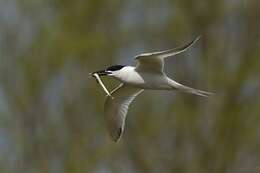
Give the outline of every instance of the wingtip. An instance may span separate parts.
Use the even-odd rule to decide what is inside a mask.
[[[117,143],[118,143],[121,138],[123,130],[121,126],[120,128],[119,128],[114,132],[116,133],[111,133],[110,135],[112,140]]]
[[[196,37],[193,41],[193,43],[197,42],[198,41],[202,38],[202,35],[200,35]]]
[[[202,35],[198,35],[196,38],[196,40],[198,40],[202,38]]]
[[[121,138],[115,138],[117,139],[112,138],[112,141],[116,143],[119,143],[120,139]]]

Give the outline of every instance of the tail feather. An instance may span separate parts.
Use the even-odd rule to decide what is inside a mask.
[[[214,93],[200,90],[189,87],[176,82],[172,80],[169,80],[170,85],[175,89],[177,89],[179,91],[183,92],[197,95],[205,97],[209,97],[213,95],[214,95]]]
[[[210,92],[209,92],[196,89],[190,88],[189,91],[186,91],[189,93],[201,96],[205,97],[209,97],[215,94]]]

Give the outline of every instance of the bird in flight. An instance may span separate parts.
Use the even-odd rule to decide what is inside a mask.
[[[137,63],[136,67],[131,66],[115,65],[107,68],[107,69],[91,73],[99,82],[106,91],[108,95],[106,98],[104,106],[104,110],[106,125],[110,135],[113,141],[117,142],[121,137],[124,130],[126,116],[130,103],[141,93],[146,89],[155,90],[174,90],[197,95],[205,97],[208,97],[213,94],[213,93],[200,90],[185,86],[173,80],[166,75],[164,71],[164,62],[165,58],[173,56],[185,51],[195,43],[201,37],[197,37],[197,38],[187,44],[183,46],[163,51],[148,53],[141,54],[136,56]],[[112,91],[111,94],[106,90],[98,76],[111,76],[120,81],[122,83]]]

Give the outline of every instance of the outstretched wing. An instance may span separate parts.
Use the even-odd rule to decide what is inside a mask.
[[[135,98],[135,97],[143,91],[143,89],[136,88],[125,84],[120,84],[119,86],[112,91],[112,97],[107,96],[105,102],[104,109],[106,125],[110,135],[115,142],[117,142],[120,138],[123,132],[124,128],[126,115],[128,111],[128,108],[130,104]]]
[[[163,51],[155,52],[151,53],[147,53],[141,54],[136,56],[135,59],[138,60],[138,64],[136,69],[142,71],[159,72],[159,73],[163,72],[164,66],[164,58],[170,57],[185,51],[190,47],[198,40],[201,38],[199,37],[198,37],[195,39],[183,46],[167,50]]]

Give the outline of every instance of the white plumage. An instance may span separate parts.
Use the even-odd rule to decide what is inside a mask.
[[[199,38],[199,37],[184,46],[164,51],[150,53],[146,53],[138,55],[135,58],[138,62],[136,67],[128,66],[115,65],[110,67],[105,70],[100,71],[92,73],[93,74],[105,75],[112,76],[118,80],[122,82],[120,85],[111,92],[112,97],[107,96],[105,102],[104,109],[106,124],[110,135],[114,141],[118,141],[122,135],[124,130],[125,122],[126,115],[130,104],[135,98],[138,95],[145,89],[160,90],[176,90],[197,95],[207,97],[211,95],[212,93],[199,90],[188,87],[178,83],[168,77],[164,72],[164,59],[168,57],[173,56],[182,52],[183,52],[193,45]]]

